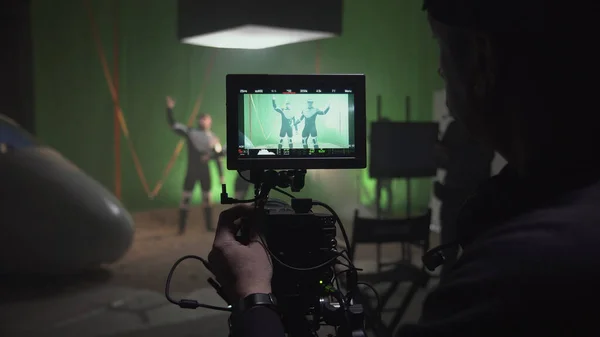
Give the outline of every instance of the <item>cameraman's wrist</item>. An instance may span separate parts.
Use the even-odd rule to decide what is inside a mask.
[[[256,286],[258,287],[253,287],[244,289],[238,292],[238,300],[242,300],[247,297],[253,294],[269,294],[273,291],[272,290],[270,286]]]
[[[254,293],[243,299],[235,306],[229,318],[230,336],[262,335],[266,328],[273,328],[281,330],[283,327],[279,324],[268,326],[264,326],[264,322],[271,323],[281,323],[281,315],[277,305],[277,301],[272,294],[258,293]],[[275,334],[271,333],[265,333],[268,335],[277,335],[283,336],[283,330]]]

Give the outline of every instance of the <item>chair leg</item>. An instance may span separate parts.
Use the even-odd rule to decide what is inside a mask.
[[[380,296],[380,299],[381,303],[379,303],[380,309],[383,310],[386,306],[388,302],[398,288],[400,284],[400,282],[393,282],[392,284],[384,294]]]
[[[413,298],[421,286],[420,282],[413,282],[408,292],[405,296],[400,307],[396,312],[391,322],[387,328],[393,332],[395,331],[409,306]]]
[[[363,306],[367,322],[367,329],[372,330],[375,337],[392,337],[392,333],[393,331],[388,328],[382,320],[380,312],[377,312],[377,308],[372,307],[368,297],[359,290],[356,295],[358,300]]]
[[[377,273],[381,273],[381,269],[382,263],[381,259],[382,251],[381,244],[377,243],[377,247],[376,245],[377,250],[376,253]]]

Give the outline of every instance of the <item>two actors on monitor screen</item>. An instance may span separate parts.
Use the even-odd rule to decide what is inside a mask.
[[[167,97],[166,101],[167,107],[167,116],[168,122],[172,130],[177,134],[185,138],[187,142],[188,156],[186,175],[184,180],[182,198],[180,206],[179,219],[179,233],[182,234],[185,232],[191,199],[193,191],[198,182],[202,190],[202,205],[204,210],[205,224],[208,231],[212,231],[213,224],[211,198],[211,176],[209,166],[210,160],[215,160],[217,165],[221,184],[224,183],[223,169],[221,159],[223,152],[219,139],[211,130],[212,122],[211,116],[207,114],[199,115],[197,127],[189,127],[183,124],[176,122],[173,116],[173,109],[176,103],[171,97]]]
[[[297,125],[301,123],[304,119],[304,127],[302,131],[302,142],[303,148],[308,149],[308,142],[309,136],[312,140],[312,144],[315,150],[319,148],[318,144],[317,135],[316,119],[318,115],[326,115],[330,109],[330,104],[323,110],[314,107],[314,102],[311,98],[307,102],[307,106],[303,109],[299,118],[293,116],[291,105],[288,101],[285,104],[285,108],[281,108],[277,106],[276,99],[273,95],[273,107],[276,112],[280,113],[281,117],[280,141],[277,149],[282,149],[285,137],[287,136],[289,149],[293,149],[293,135],[292,126],[294,127],[297,133]]]

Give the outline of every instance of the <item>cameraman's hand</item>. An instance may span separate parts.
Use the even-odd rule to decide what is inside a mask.
[[[270,258],[262,245],[258,242],[259,238],[255,234],[251,237],[249,245],[244,245],[236,240],[235,236],[239,227],[236,223],[243,217],[251,217],[254,210],[252,206],[242,205],[237,205],[221,213],[219,219],[212,250],[208,257],[211,268],[216,277],[218,282],[222,285],[226,295],[233,305],[241,299],[251,294],[258,293],[271,293],[272,266]]]

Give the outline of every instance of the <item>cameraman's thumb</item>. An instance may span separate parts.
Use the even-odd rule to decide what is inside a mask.
[[[238,219],[245,218],[249,218],[252,216],[254,208],[248,205],[237,205],[224,211],[220,214],[216,231],[215,236],[214,245],[236,241],[235,236],[239,229],[239,225],[236,223]]]

